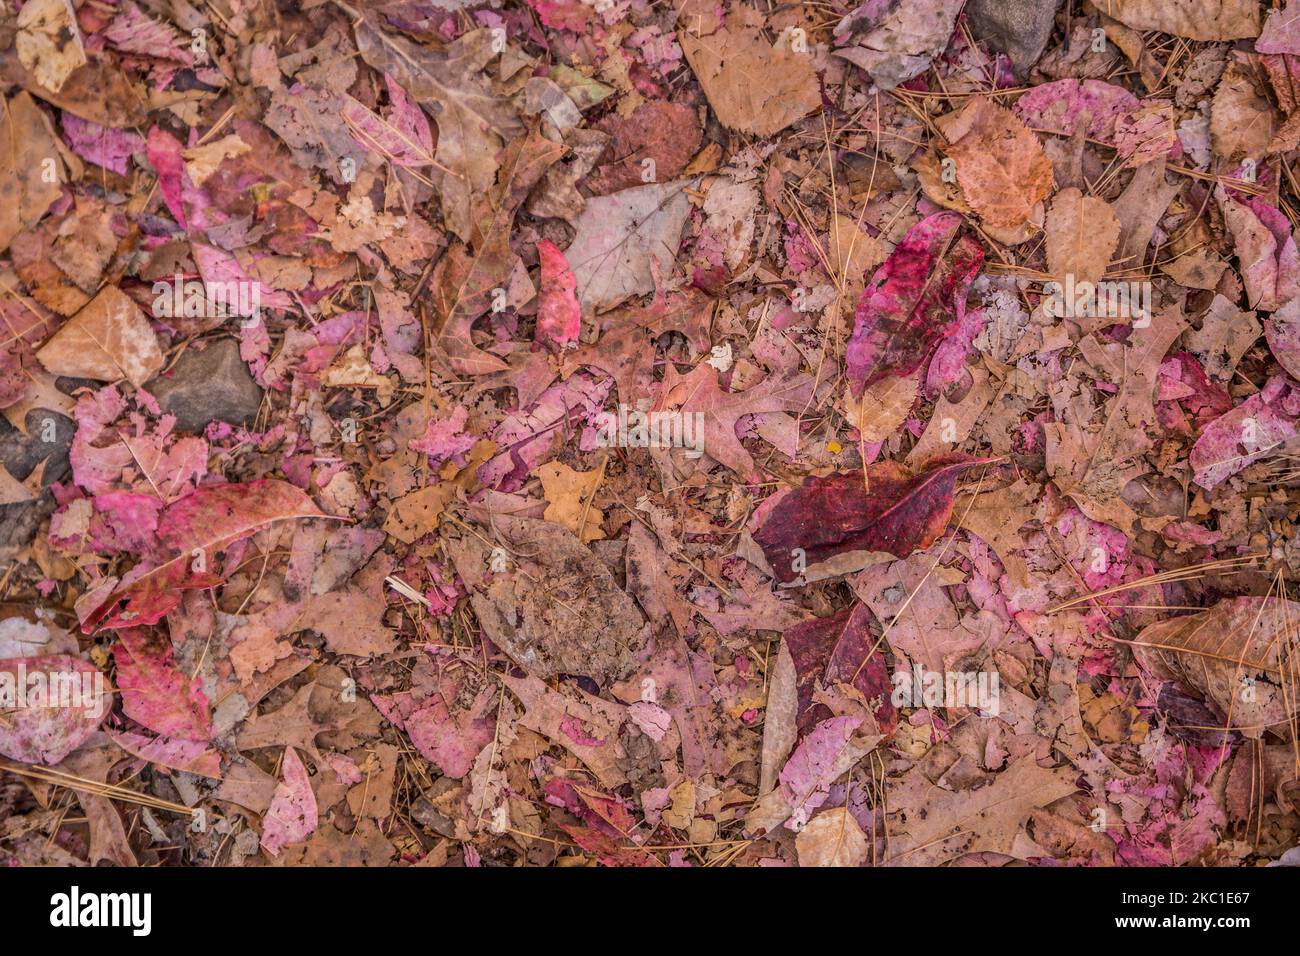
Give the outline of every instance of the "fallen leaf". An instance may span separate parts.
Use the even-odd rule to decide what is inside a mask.
[[[693,181],[682,180],[631,188],[609,195],[590,198],[575,225],[576,236],[564,254],[577,284],[579,299],[583,306],[599,310],[618,304],[630,296],[655,291],[652,262],[663,271],[669,271],[680,242],[682,229],[691,207],[684,189]]]
[[[60,194],[63,169],[55,135],[48,120],[25,91],[4,102],[6,122],[0,123],[0,251],[6,250],[19,232],[37,224]]]
[[[40,657],[12,657],[0,660],[0,754],[23,763],[57,765],[94,734],[111,706],[111,697],[106,690],[106,682],[100,671],[84,661],[70,656],[57,654]],[[57,692],[57,699],[49,697],[52,690]]]
[[[1073,276],[1073,283],[1096,283],[1105,272],[1119,239],[1120,223],[1107,202],[1095,196],[1085,196],[1074,186],[1058,192],[1047,215],[1046,226],[1046,252],[1049,272],[1060,284],[1068,283],[1067,276]]]
[[[37,81],[53,93],[59,93],[69,75],[87,62],[81,31],[77,23],[75,12],[69,0],[30,0],[19,10],[16,23],[18,31],[14,41],[18,56],[24,67],[32,71]]]
[[[845,359],[854,397],[860,397],[865,389],[888,376],[907,376],[921,367],[941,342],[963,319],[967,292],[983,262],[983,252],[978,243],[967,235],[958,235],[963,220],[954,213],[936,213],[913,226],[874,275],[858,304]]]
[[[606,536],[600,526],[604,516],[600,509],[592,506],[592,499],[603,477],[603,469],[579,472],[560,462],[548,462],[533,472],[543,483],[543,493],[549,503],[544,516],[545,520],[560,525],[579,537],[583,544]]]
[[[137,386],[143,385],[163,366],[163,356],[154,333],[140,308],[116,286],[107,286],[55,333],[36,353],[41,362],[52,374],[88,378],[111,382],[124,378]]]
[[[846,807],[836,807],[818,813],[796,837],[796,845],[800,867],[856,867],[864,864],[870,851],[868,840],[860,827]]]
[[[1300,610],[1297,603],[1269,596],[1229,598],[1197,613],[1167,619],[1145,627],[1133,640],[1134,654],[1140,663],[1159,678],[1174,681],[1191,692],[1204,696],[1217,710],[1224,728],[1232,728],[1253,739],[1260,739],[1268,728],[1285,724],[1293,718],[1298,706],[1294,693],[1295,676],[1286,662],[1289,623]]]
[[[1050,193],[1053,181],[1052,166],[1036,137],[1011,111],[983,97],[975,97],[958,113],[945,116],[938,125],[951,144],[946,153],[956,164],[956,177],[966,201],[989,228],[1019,235],[1023,229],[1042,224],[1042,203]]]
[[[937,460],[915,476],[890,460],[868,467],[862,472],[848,472],[808,478],[797,488],[783,490],[765,501],[752,516],[753,535],[779,580],[785,584],[801,576],[796,564],[807,567],[849,551],[883,552],[902,557],[931,545],[945,530],[953,508],[953,496],[957,480],[962,471],[986,462],[961,457]]]
[[[733,8],[725,22],[706,32],[701,28],[691,29],[693,14],[682,13],[686,28],[678,32],[678,38],[687,59],[719,120],[729,128],[759,136],[772,136],[821,106],[821,100],[817,75],[808,54],[793,52],[788,46],[772,47],[759,31],[763,23],[762,14],[748,7]],[[754,81],[760,75],[763,82]]]
[[[310,777],[293,747],[285,747],[281,782],[276,786],[270,807],[264,819],[260,846],[272,856],[277,856],[287,845],[305,842],[316,829],[319,821],[316,799],[312,790]]]

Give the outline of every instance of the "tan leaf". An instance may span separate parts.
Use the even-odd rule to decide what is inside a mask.
[[[1215,156],[1233,162],[1245,159],[1261,159],[1268,151],[1274,132],[1274,119],[1272,106],[1261,88],[1256,82],[1248,61],[1243,54],[1231,61],[1221,80],[1213,98],[1210,117],[1211,142]]]
[[[4,252],[19,232],[37,223],[61,193],[62,165],[55,136],[48,120],[29,95],[23,92],[9,100],[0,121],[0,252]]]
[[[37,353],[38,359],[51,374],[113,382],[124,378],[139,388],[163,366],[163,355],[147,319],[139,307],[116,286],[107,286],[53,335]]]
[[[542,482],[544,495],[549,503],[543,516],[545,520],[557,524],[578,535],[584,544],[606,537],[600,526],[604,516],[603,512],[591,504],[591,500],[603,477],[603,468],[579,472],[562,463],[551,461],[535,469],[534,473]]]
[[[1254,38],[1261,32],[1260,5],[1254,0],[1113,0],[1101,7],[1105,14],[1138,31],[1157,31],[1195,40],[1209,41]]]
[[[647,640],[649,630],[631,597],[620,587],[606,565],[566,529],[546,521],[524,518],[472,508],[471,517],[482,520],[481,529],[457,538],[443,529],[443,539],[456,569],[470,593],[471,604],[486,635],[525,671],[545,680],[560,674],[586,675],[602,685],[625,676],[634,666],[635,656]]]
[[[1076,770],[1040,768],[1030,752],[996,775],[991,783],[981,788],[954,792],[934,785],[918,765],[901,778],[889,781],[887,805],[892,819],[889,865],[932,865],[970,853],[989,851],[1010,855],[1014,841],[1033,811],[1075,791]]]
[[[524,714],[520,719],[520,724],[565,748],[590,769],[601,784],[608,787],[618,786],[628,779],[620,764],[626,757],[617,730],[625,719],[626,708],[564,684],[561,691],[552,690],[541,680],[535,677],[516,678],[506,674],[501,679],[524,707]],[[576,723],[584,733],[575,736],[571,727]],[[598,744],[585,743],[586,738],[594,739]]]
[[[947,154],[957,163],[956,175],[965,199],[987,225],[997,229],[1014,230],[1041,221],[1041,204],[1050,192],[1053,179],[1052,166],[1036,136],[1010,111],[983,97],[974,97],[959,114],[949,116],[940,129],[952,143]]]
[[[406,544],[411,544],[419,538],[437,529],[443,510],[455,497],[456,485],[448,481],[423,488],[406,495],[395,502],[383,526],[384,533]]]
[[[587,200],[585,209],[575,224],[576,236],[565,254],[577,282],[581,304],[600,310],[616,304],[631,296],[655,291],[652,263],[657,263],[663,276],[669,275],[681,240],[682,229],[692,207],[684,189],[693,181],[682,180],[661,184],[650,184]]]
[[[845,297],[851,302],[856,302],[865,286],[868,271],[874,269],[888,255],[889,247],[879,239],[871,236],[862,230],[855,219],[838,213],[834,218],[828,236],[828,259],[835,276],[843,283]]]
[[[37,82],[52,92],[58,93],[71,73],[87,62],[82,39],[70,0],[28,0],[17,15],[18,32],[15,38],[15,45],[20,62],[32,72]]]
[[[1056,281],[1066,283],[1066,275],[1072,275],[1076,283],[1084,282],[1095,283],[1102,277],[1119,240],[1120,224],[1114,212],[1105,200],[1092,196],[1084,196],[1078,188],[1070,187],[1059,192],[1053,202],[1046,219],[1046,253],[1049,272]]]
[[[1137,661],[1160,678],[1173,681],[1208,698],[1225,717],[1225,723],[1249,737],[1259,739],[1267,728],[1287,723],[1300,709],[1296,696],[1298,676],[1291,646],[1300,617],[1300,603],[1269,597],[1240,597],[1223,600],[1208,610],[1151,624],[1139,633],[1132,644]]]
[[[185,161],[186,170],[196,186],[200,186],[212,176],[223,161],[227,158],[239,156],[250,151],[251,147],[236,134],[231,134],[207,144],[183,150],[182,155]]]
[[[693,15],[688,15],[676,35],[685,55],[719,120],[729,128],[759,136],[772,136],[821,106],[819,82],[810,56],[793,52],[787,46],[773,46],[760,32],[765,20],[761,13],[742,5],[732,10],[724,24],[712,32],[703,32],[693,21]]]
[[[798,694],[796,669],[788,645],[783,641],[776,658],[768,688],[764,719],[759,792],[765,794],[776,786],[779,772],[796,743],[798,734],[797,728]]]
[[[889,376],[867,387],[860,399],[853,399],[850,388],[847,384],[842,398],[846,417],[851,424],[860,431],[865,442],[879,442],[895,433],[906,418],[916,399],[918,388],[917,375],[904,377]]]
[[[857,867],[865,862],[869,849],[867,837],[846,807],[837,807],[818,813],[796,837],[796,847],[800,867]]]

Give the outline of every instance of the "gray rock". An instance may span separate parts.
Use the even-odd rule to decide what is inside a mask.
[[[992,49],[1005,53],[1011,60],[1018,75],[1023,76],[1037,60],[1047,45],[1061,0],[972,0],[965,6],[972,33],[977,40],[986,40]]]
[[[223,339],[206,347],[201,351],[192,348],[184,353],[173,368],[150,381],[145,387],[155,396],[164,411],[176,416],[178,429],[188,432],[200,432],[213,420],[244,426],[251,425],[260,406],[263,394],[240,357],[238,343],[232,339]]]

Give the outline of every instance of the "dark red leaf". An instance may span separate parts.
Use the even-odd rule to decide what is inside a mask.
[[[928,546],[943,532],[951,514],[956,481],[962,470],[991,460],[947,457],[933,461],[928,469],[914,475],[892,460],[866,467],[865,483],[862,470],[807,478],[800,487],[781,492],[764,502],[755,513],[751,526],[758,528],[752,536],[762,549],[779,582],[792,582],[802,573],[793,566],[801,550],[805,568],[848,551],[886,552],[901,557]]]
[[[783,636],[795,666],[798,701],[797,727],[801,737],[820,721],[835,716],[829,708],[812,700],[818,686],[827,687],[837,683],[853,684],[872,707],[881,733],[892,734],[897,725],[897,713],[891,701],[892,686],[884,655],[870,629],[873,616],[865,604],[858,603],[828,617],[808,620],[786,631]]]
[[[964,315],[966,294],[982,264],[984,253],[979,243],[969,235],[957,236],[962,220],[958,214],[948,212],[932,215],[913,226],[878,270],[860,298],[855,315],[854,330],[846,352],[847,369],[855,397],[869,385],[889,375],[906,375],[916,371],[929,359],[942,340],[959,326]]]

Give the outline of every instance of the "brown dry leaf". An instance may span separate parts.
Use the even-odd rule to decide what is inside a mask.
[[[863,831],[846,807],[837,807],[818,813],[796,837],[796,846],[800,867],[859,867],[866,861],[869,850],[869,843]]]
[[[871,443],[883,441],[891,435],[895,434],[906,418],[915,402],[919,386],[918,375],[902,377],[891,375],[876,382],[866,388],[860,399],[853,399],[850,385],[846,384],[842,399],[845,417],[853,427],[861,432],[863,441]]]
[[[391,653],[397,648],[397,633],[383,622],[388,600],[382,582],[392,569],[392,561],[386,556],[381,555],[376,557],[343,588],[311,597],[298,620],[294,623],[294,629],[307,629],[321,634],[332,653],[362,657]]]
[[[181,151],[187,171],[195,186],[201,186],[214,174],[225,159],[242,155],[253,149],[237,135],[233,133],[212,142]]]
[[[36,224],[60,195],[63,165],[59,155],[58,141],[45,114],[38,108],[30,95],[23,91],[5,103],[0,122],[0,253],[6,249],[20,231]]]
[[[603,512],[592,504],[591,500],[600,484],[603,476],[603,469],[598,468],[583,472],[577,471],[560,462],[551,461],[544,464],[533,472],[542,482],[544,495],[549,503],[543,518],[578,535],[583,543],[606,538],[600,526],[604,518]]]
[[[684,634],[691,619],[692,607],[678,590],[689,576],[689,570],[671,557],[659,543],[655,534],[639,521],[630,523],[626,550],[625,571],[628,591],[640,604],[650,619],[655,622],[670,620],[678,634]]]
[[[684,190],[693,181],[683,180],[628,189],[610,195],[590,198],[575,225],[576,234],[565,254],[577,283],[579,298],[583,306],[601,310],[617,304],[631,296],[655,291],[652,262],[665,274],[670,274],[680,243],[683,226],[692,208]]]
[[[1138,517],[1120,496],[1130,480],[1152,469],[1142,456],[1153,445],[1149,432],[1158,425],[1154,404],[1159,368],[1167,352],[1187,326],[1179,313],[1169,310],[1156,315],[1145,328],[1135,328],[1127,344],[1104,343],[1092,334],[1080,341],[1080,350],[1096,371],[1119,388],[1109,401],[1101,422],[1085,430],[1064,422],[1045,425],[1047,472],[1059,489],[1071,498],[1087,516],[1128,532]]]
[[[842,283],[845,297],[849,302],[856,302],[865,287],[868,273],[884,260],[889,250],[888,246],[880,239],[867,234],[852,217],[836,213],[829,231],[827,254],[835,278]]]
[[[1250,738],[1259,739],[1267,729],[1288,723],[1300,709],[1300,671],[1294,658],[1295,629],[1300,623],[1300,603],[1269,596],[1226,598],[1208,610],[1160,621],[1143,629],[1132,642],[1137,661],[1160,678],[1175,681],[1188,690],[1206,697],[1224,718],[1224,728],[1233,728]]]
[[[492,306],[495,289],[506,286],[517,257],[509,245],[516,210],[545,173],[563,154],[564,145],[551,142],[535,131],[512,142],[504,152],[499,175],[491,190],[476,203],[469,245],[456,241],[440,259],[432,275],[432,310],[437,320],[435,344],[447,357],[452,369],[461,374],[476,375],[507,370],[507,362],[474,346],[470,336],[473,323]]]
[[[1165,176],[1166,160],[1159,159],[1138,167],[1125,190],[1114,202],[1112,208],[1121,225],[1120,243],[1113,257],[1116,269],[1132,271],[1142,266],[1156,227],[1179,188],[1178,184],[1167,183]]]
[[[1251,66],[1247,55],[1238,53],[1231,61],[1216,90],[1212,101],[1210,131],[1214,155],[1226,161],[1235,162],[1245,159],[1261,159],[1269,151],[1275,128],[1273,109],[1265,93],[1256,80],[1256,72]]]
[[[822,99],[811,56],[771,45],[760,32],[765,22],[762,14],[747,6],[734,7],[723,25],[708,33],[708,24],[698,25],[694,14],[683,13],[683,23],[676,36],[718,119],[728,128],[759,136],[771,136],[820,107]]]
[[[1095,283],[1102,277],[1119,240],[1120,224],[1109,204],[1101,198],[1083,195],[1079,188],[1071,187],[1059,192],[1053,201],[1046,220],[1046,252],[1049,272],[1056,281],[1065,283],[1067,275],[1072,275],[1076,283],[1084,282]]]
[[[70,0],[29,0],[18,13],[15,45],[21,64],[32,72],[37,82],[53,93],[59,93],[69,75],[87,62],[82,38]]]
[[[955,180],[948,182],[944,180],[941,160],[932,149],[923,154],[914,161],[912,165],[923,193],[930,201],[945,208],[971,215],[973,211],[964,198],[960,187]]]
[[[799,708],[797,671],[788,644],[783,640],[771,671],[765,707],[760,769],[759,792],[766,794],[776,786],[780,771],[798,739],[797,721]]]
[[[456,484],[451,482],[441,482],[410,493],[395,501],[383,525],[384,533],[406,544],[412,544],[419,538],[436,530],[444,509],[456,496]]]
[[[422,104],[439,108],[435,115],[438,131],[435,159],[447,171],[441,182],[442,210],[447,227],[463,241],[470,241],[473,225],[473,199],[490,189],[499,169],[497,159],[503,144],[524,130],[508,100],[495,96],[481,72],[494,55],[492,31],[483,28],[461,35],[443,56],[383,29],[376,14],[357,12],[345,7],[358,18],[355,27],[358,51],[368,64],[391,77]]]
[[[997,230],[1018,231],[1042,222],[1042,203],[1051,191],[1053,176],[1052,166],[1036,136],[1010,111],[983,97],[973,97],[960,112],[943,117],[937,124],[950,142],[947,153],[956,162],[956,176],[965,199],[987,225]]]
[[[485,514],[482,526],[458,540],[445,538],[453,563],[469,590],[472,605],[488,637],[528,673],[547,680],[558,674],[586,675],[601,684],[626,675],[633,665],[634,655],[646,641],[646,628],[634,602],[617,584],[607,567],[567,529],[542,520]],[[499,545],[488,545],[494,536]]]
[[[1075,791],[1076,772],[1067,768],[1045,769],[1038,766],[1032,753],[1018,759],[981,788],[955,792],[944,789],[931,782],[920,765],[908,771],[902,778],[887,780],[891,841],[888,865],[935,865],[971,853],[987,851],[1011,855],[1013,845],[1033,809],[1043,807]]]
[[[37,353],[38,360],[53,374],[112,382],[124,378],[139,388],[163,366],[164,357],[147,319],[139,307],[116,286],[107,286],[53,335]]]
[[[1134,30],[1143,31],[1158,31],[1193,40],[1212,41],[1244,39],[1258,36],[1261,28],[1260,5],[1252,0],[1112,0],[1101,7],[1104,13]]]
[[[112,128],[123,128],[139,126],[148,122],[148,98],[142,86],[135,82],[111,58],[94,59],[69,75],[58,92],[51,91],[39,82],[33,72],[25,68],[17,56],[0,56],[0,78],[20,86],[34,96],[84,119]]]
[[[590,769],[601,784],[607,787],[617,787],[628,779],[619,764],[624,755],[618,732],[627,709],[578,689],[570,694],[552,690],[536,677],[515,678],[507,674],[500,678],[523,705],[524,713],[518,722],[528,729],[545,736],[554,743],[565,748]],[[574,733],[575,725],[582,732]]]

